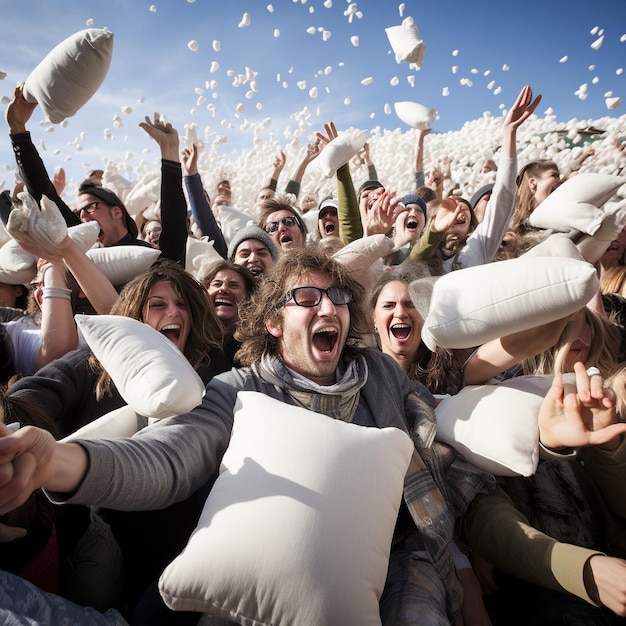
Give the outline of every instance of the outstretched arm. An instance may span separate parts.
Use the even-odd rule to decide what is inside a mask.
[[[297,197],[300,191],[301,182],[307,167],[319,154],[322,148],[319,139],[316,140],[308,144],[304,156],[286,187],[286,192],[294,194]]]
[[[425,185],[424,166],[424,140],[426,136],[432,132],[432,129],[417,130],[416,160],[415,161],[415,185],[416,189]]]

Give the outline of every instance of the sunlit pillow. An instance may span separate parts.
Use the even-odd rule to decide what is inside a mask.
[[[344,165],[362,149],[367,138],[367,131],[346,131],[330,141],[312,163],[311,166],[315,169],[322,175],[326,177],[335,176],[337,170]]]
[[[603,208],[605,216],[601,226],[594,235],[584,235],[578,240],[576,245],[582,256],[591,263],[596,263],[604,254],[608,249],[611,243],[616,239],[626,226],[626,199],[619,202],[607,202]]]
[[[187,359],[169,339],[148,325],[128,317],[112,315],[75,315],[76,322],[92,352],[110,376],[122,398],[137,414],[151,418],[163,418],[188,412],[201,403],[206,387]]]
[[[490,263],[454,271],[438,278],[433,286],[429,310],[422,329],[422,339],[428,348],[433,351],[438,346],[449,349],[458,349],[478,346],[491,340],[542,325],[568,316],[584,307],[599,289],[599,279],[595,269],[590,263],[570,258],[524,255],[515,259]],[[420,280],[412,282],[409,288],[413,300],[419,299]]]
[[[536,228],[555,230],[561,232],[567,232],[574,230],[593,235],[598,231],[605,217],[602,207],[610,198],[614,196],[619,187],[626,184],[626,177],[595,173],[581,173],[566,180],[533,210],[529,217],[529,224]]]
[[[414,22],[413,18],[408,17],[403,20],[402,25],[386,28],[385,31],[395,54],[395,58],[398,63],[405,61],[410,63],[414,63],[420,68],[423,63],[425,45],[423,41],[419,40],[417,27]]]
[[[60,123],[66,118],[74,115],[96,92],[106,77],[112,57],[113,33],[100,29],[85,29],[70,36],[59,44],[39,63],[26,80],[23,91],[24,98],[31,103],[37,102],[52,123]]]
[[[380,625],[379,602],[386,578],[392,537],[403,492],[403,483],[414,446],[408,434],[396,428],[381,429],[359,426],[281,402],[258,392],[246,391],[238,394],[231,440],[197,526],[184,551],[165,570],[158,582],[161,594],[169,608],[205,612],[242,624],[321,625]]]
[[[91,260],[104,274],[114,286],[124,285],[136,276],[149,268],[157,259],[161,255],[160,250],[146,246],[122,245],[88,249],[86,253]]]
[[[424,130],[431,128],[432,124],[435,119],[437,114],[436,110],[414,102],[408,101],[394,102],[394,109],[398,117],[405,123],[411,127],[418,129]]]
[[[469,461],[481,469],[491,474],[505,476],[530,476],[535,472],[539,458],[539,445],[538,415],[545,395],[538,390],[534,392],[517,387],[513,384],[475,385],[465,386],[458,394],[446,397],[436,406],[437,430],[437,439],[452,446]]]
[[[196,239],[192,237],[188,237],[186,247],[186,259],[185,268],[197,278],[202,268],[214,262],[224,259],[214,248],[213,241],[209,241],[205,239]]]

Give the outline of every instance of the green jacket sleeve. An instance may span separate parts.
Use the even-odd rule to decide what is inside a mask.
[[[363,237],[363,228],[360,215],[358,202],[348,164],[344,164],[337,171],[338,200],[339,210],[339,219],[341,238],[346,245],[355,240]]]
[[[528,582],[553,590],[571,593],[594,605],[599,605],[589,594],[584,583],[584,568],[591,557],[602,553],[569,544],[561,543],[530,526],[528,521],[514,506],[511,500],[500,487],[490,494],[481,493],[475,498],[460,524],[460,535],[469,547],[498,568]]]

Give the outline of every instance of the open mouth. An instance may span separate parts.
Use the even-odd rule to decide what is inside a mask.
[[[332,235],[335,231],[335,225],[332,223],[327,223],[324,228],[325,232],[325,234],[330,235]]]
[[[412,329],[410,325],[406,324],[395,324],[390,327],[390,331],[393,336],[397,339],[403,340],[407,338],[411,332]]]
[[[338,333],[336,329],[332,328],[325,328],[314,333],[313,338],[313,346],[319,351],[323,353],[329,353],[333,351],[338,339]]]
[[[283,246],[288,246],[292,244],[293,244],[293,240],[290,236],[286,235],[285,235],[280,238],[280,245]]]
[[[417,220],[413,218],[409,218],[406,223],[406,228],[409,230],[415,230],[418,228],[418,224]]]
[[[165,326],[158,331],[162,334],[172,342],[177,344],[180,337],[181,329],[180,325],[176,324],[170,324]]]
[[[456,221],[456,224],[465,224],[466,222],[466,217],[464,212],[462,212],[458,217]]]
[[[217,299],[214,301],[214,305],[216,308],[221,307],[226,307],[231,308],[235,305],[232,301],[225,299]]]

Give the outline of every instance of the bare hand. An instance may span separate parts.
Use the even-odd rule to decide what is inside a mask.
[[[53,178],[53,184],[56,191],[59,196],[61,196],[65,188],[66,184],[66,174],[64,168],[60,167],[57,171],[56,169]]]
[[[589,560],[588,565],[590,567],[600,600],[603,605],[621,617],[626,617],[626,561],[617,558],[599,555],[595,555]]]
[[[336,128],[334,122],[329,122],[324,125],[325,135],[321,133],[317,132],[316,136],[320,143],[321,148],[322,148],[329,143],[334,139],[338,137],[338,133]]]
[[[395,192],[384,191],[378,197],[364,216],[364,236],[375,234],[386,234],[392,227],[396,219],[400,213],[406,210],[405,206],[401,203],[401,198],[397,196]]]
[[[168,121],[167,123],[162,120],[159,113],[155,111],[154,116],[154,121],[153,123],[147,115],[145,121],[138,125],[145,130],[149,136],[159,144],[162,158],[173,161],[178,162],[179,158],[179,136],[177,131]]]
[[[459,202],[455,202],[454,198],[448,198],[442,202],[435,213],[433,224],[434,230],[438,232],[446,232],[455,224],[459,216],[465,205]]]
[[[564,384],[562,374],[557,374],[540,410],[538,419],[540,439],[543,445],[553,450],[605,444],[626,431],[626,423],[616,423],[616,414],[612,390],[604,388],[602,378],[596,375],[589,377],[583,364],[577,361],[574,366],[576,377],[576,385]]]
[[[532,100],[533,94],[530,86],[525,86],[521,91],[516,101],[509,110],[505,120],[505,126],[510,126],[517,129],[535,110],[541,100],[542,96],[538,95],[533,102]]]
[[[181,158],[182,164],[187,176],[194,175],[198,173],[197,165],[199,153],[199,145],[195,142],[191,144],[191,148],[184,148],[181,154]]]
[[[34,110],[37,106],[37,103],[30,103],[25,100],[23,93],[24,83],[19,83],[14,91],[13,98],[9,103],[5,115],[10,134],[16,134],[26,132],[26,124],[30,119]]]
[[[284,167],[286,163],[286,156],[285,152],[281,150],[277,156],[275,157],[273,165],[275,170],[275,172],[281,172]]]

